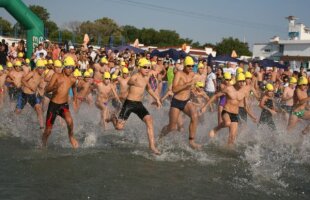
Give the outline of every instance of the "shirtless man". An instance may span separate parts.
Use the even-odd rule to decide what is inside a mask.
[[[40,129],[44,129],[43,120],[43,116],[41,104],[41,99],[38,97],[37,92],[38,85],[39,85],[42,78],[43,78],[42,74],[43,74],[45,69],[45,65],[42,60],[38,60],[36,64],[36,69],[32,71],[25,75],[22,79],[22,92],[19,94],[15,111],[15,113],[19,114],[26,104],[28,103],[33,107],[36,112],[40,127]]]
[[[292,130],[296,125],[299,119],[310,120],[310,111],[306,111],[306,107],[310,100],[310,97],[308,97],[307,92],[308,82],[307,78],[306,78],[302,76],[298,80],[298,85],[294,92],[293,101],[294,99],[294,104],[292,113],[290,116],[288,126],[287,128],[290,133]],[[301,132],[305,134],[310,132],[310,125],[309,125]]]
[[[100,84],[98,83],[102,82],[102,77],[105,71],[106,72],[110,72],[109,68],[108,67],[108,60],[104,57],[100,59],[100,64],[96,63],[95,65],[94,63],[94,83],[96,84]]]
[[[198,122],[198,114],[193,103],[190,101],[191,89],[193,85],[197,82],[194,78],[194,72],[191,70],[194,65],[194,61],[191,57],[187,56],[184,61],[184,67],[183,71],[176,72],[173,82],[172,86],[172,90],[175,96],[172,98],[171,105],[169,113],[169,124],[162,128],[160,137],[166,136],[169,132],[177,130],[177,124],[179,116],[181,112],[185,113],[191,119],[189,127],[189,144],[192,148],[197,149],[202,146],[196,143],[195,144],[195,139],[197,126]]]
[[[20,61],[16,61],[14,64],[14,69],[9,72],[7,78],[7,82],[9,82],[13,83],[13,86],[9,88],[9,94],[11,99],[12,97],[12,100],[17,100],[17,99],[19,95],[22,91],[21,89],[22,81],[22,77],[24,76],[24,72],[22,70],[21,65],[22,65]]]
[[[76,85],[77,93],[76,98],[73,102],[73,107],[75,112],[78,113],[78,112],[80,108],[81,103],[82,103],[86,101],[88,96],[91,92],[92,87],[92,77],[91,77],[89,72],[87,71],[84,72],[84,77],[83,79],[79,79]]]
[[[129,87],[128,82],[130,79],[129,72],[128,68],[125,68],[125,66],[122,70],[122,77],[118,77],[119,87],[119,97],[122,102],[124,102],[126,100],[128,93],[128,91]]]
[[[46,146],[48,138],[51,133],[53,125],[57,115],[61,116],[66,122],[68,130],[69,139],[71,144],[73,148],[77,148],[78,144],[77,140],[73,137],[73,120],[69,108],[68,100],[69,100],[68,94],[71,87],[73,88],[73,94],[75,99],[75,89],[76,79],[72,75],[73,70],[75,67],[75,62],[71,57],[67,57],[64,61],[64,66],[63,73],[59,74],[55,73],[52,78],[48,85],[46,86],[45,91],[46,93],[53,92],[53,95],[50,101],[46,117],[46,125],[45,130],[43,134],[42,139],[43,146]]]
[[[158,150],[155,145],[154,131],[153,124],[153,120],[151,116],[147,110],[142,103],[143,97],[146,89],[149,94],[155,98],[158,105],[160,108],[161,103],[159,98],[152,90],[149,84],[149,70],[151,69],[151,65],[149,61],[145,58],[141,58],[139,61],[139,72],[133,75],[128,82],[129,87],[129,91],[118,118],[114,117],[113,116],[112,120],[114,127],[118,130],[123,130],[126,122],[132,112],[136,114],[142,120],[143,120],[147,127],[147,131],[149,143],[149,147],[152,151],[152,152],[156,154],[161,154]]]
[[[6,78],[7,77],[7,73],[4,70],[2,65],[0,65],[0,108],[4,107],[3,106],[5,94],[4,91],[6,90],[4,90]]]
[[[24,74],[28,74],[31,70],[31,68],[29,64],[30,64],[30,60],[28,59],[29,58],[25,59],[25,61],[22,67],[24,72]]]
[[[285,117],[286,121],[289,119],[289,115],[291,114],[293,107],[294,101],[293,99],[294,95],[294,91],[297,83],[297,79],[293,77],[291,77],[289,81],[289,85],[286,87],[284,89],[282,97],[282,103],[281,108],[284,112]]]
[[[97,96],[97,100],[96,98],[95,104],[101,111],[101,122],[100,122],[104,129],[105,131],[107,127],[107,124],[110,120],[110,111],[108,107],[108,103],[111,98],[114,97],[121,105],[121,103],[114,87],[112,83],[111,82],[111,76],[109,72],[105,72],[102,78],[104,80],[96,85],[98,93]]]
[[[223,95],[226,95],[226,103],[224,106],[222,113],[222,123],[217,126],[210,131],[209,135],[211,138],[215,137],[216,133],[221,129],[225,127],[229,127],[229,130],[228,145],[233,145],[237,135],[238,125],[238,121],[239,105],[240,101],[243,101],[245,97],[245,92],[243,88],[237,91],[234,86],[228,84],[223,90],[214,95],[208,102],[205,106],[205,107],[209,105],[218,98]],[[227,72],[224,73],[225,81],[230,81],[229,76],[231,79],[231,75]]]
[[[258,71],[257,74],[257,84],[258,84],[256,89],[260,89],[262,92],[264,88],[263,89],[264,84],[264,82],[263,84],[265,72],[264,67],[260,67],[259,73]]]

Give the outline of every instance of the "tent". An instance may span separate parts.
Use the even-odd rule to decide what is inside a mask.
[[[215,62],[221,63],[225,63],[230,62],[237,63],[240,61],[236,58],[233,58],[227,55],[221,55],[217,56],[214,58],[211,59]]]
[[[179,51],[175,49],[171,49],[164,51],[162,51],[162,52],[156,49],[152,51],[151,56],[151,57],[155,56],[162,57],[166,57],[167,53],[169,56],[169,57],[175,61],[176,61],[181,58],[185,58],[187,55],[183,50]]]
[[[278,68],[284,69],[288,67],[284,65],[269,59],[266,59],[258,61],[258,63],[260,66],[267,67],[274,67],[274,66]]]

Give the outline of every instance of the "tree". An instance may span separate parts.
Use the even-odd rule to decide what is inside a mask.
[[[50,13],[45,8],[41,6],[35,5],[31,5],[30,4],[29,9],[37,15],[44,23],[48,20],[49,20]]]
[[[0,31],[2,31],[2,34],[8,35],[7,34],[11,33],[12,29],[11,24],[10,22],[6,20],[1,17],[0,18]]]
[[[239,39],[230,37],[228,38],[223,38],[223,39],[219,44],[218,42],[216,46],[217,54],[220,55],[231,55],[232,51],[235,50],[238,55],[240,55],[251,56],[252,54],[249,50],[248,44],[246,43],[241,42]]]

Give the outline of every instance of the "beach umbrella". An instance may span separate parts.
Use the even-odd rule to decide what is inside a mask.
[[[272,60],[268,59],[264,59],[259,61],[258,60],[258,64],[261,66],[266,67],[275,67],[283,69],[287,68],[288,67]]]

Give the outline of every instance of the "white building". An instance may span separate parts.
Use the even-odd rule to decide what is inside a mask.
[[[286,18],[289,22],[288,29],[288,40],[282,40],[276,36],[270,39],[269,43],[262,43],[254,44],[253,49],[253,57],[261,59],[267,58],[279,61],[283,61],[290,64],[291,68],[294,70],[299,69],[300,66],[303,66],[309,70],[310,70],[310,29],[304,25],[300,23],[296,23],[297,18],[293,16],[290,16]]]

